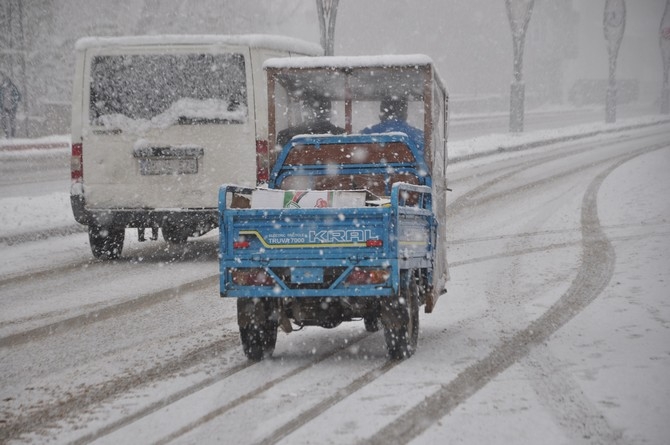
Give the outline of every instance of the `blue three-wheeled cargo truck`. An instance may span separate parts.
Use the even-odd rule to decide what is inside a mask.
[[[259,185],[255,188],[224,184],[219,191],[220,227],[220,296],[237,298],[238,323],[244,352],[249,359],[258,360],[273,353],[279,328],[290,333],[295,327],[314,326],[332,328],[344,321],[362,320],[368,332],[383,329],[389,355],[396,360],[410,356],[417,346],[420,306],[431,312],[448,279],[445,242],[447,93],[429,57],[419,56],[327,57],[271,59],[264,64],[268,80],[269,147],[276,148],[258,154]]]

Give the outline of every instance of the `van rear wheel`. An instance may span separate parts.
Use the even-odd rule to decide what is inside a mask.
[[[109,260],[120,258],[122,252],[125,235],[125,227],[110,227],[94,225],[90,225],[88,229],[90,247],[94,257],[98,259]]]

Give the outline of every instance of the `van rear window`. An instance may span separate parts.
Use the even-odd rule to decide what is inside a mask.
[[[235,53],[221,54],[158,54],[97,56],[93,58],[91,68],[90,101],[89,114],[92,125],[118,125],[129,120],[146,122],[158,126],[181,124],[223,123],[232,124],[245,122],[247,115],[247,93],[244,55]]]

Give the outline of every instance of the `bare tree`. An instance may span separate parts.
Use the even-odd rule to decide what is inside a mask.
[[[662,114],[670,114],[670,86],[669,82],[670,64],[670,0],[667,0],[662,20],[661,21],[659,41],[663,60],[663,79],[661,95],[661,108],[660,110]]]
[[[334,38],[336,17],[339,0],[316,0],[321,36],[321,44],[324,49],[326,55],[330,56],[334,54]]]
[[[17,86],[21,96],[20,104],[23,116],[20,125],[24,136],[29,136],[28,119],[30,109],[28,97],[26,60],[28,56],[24,26],[24,6],[22,0],[8,0],[0,6],[0,44],[0,70]]]
[[[625,19],[626,15],[625,0],[606,0],[603,20],[604,34],[608,44],[609,66],[609,75],[607,92],[606,97],[606,122],[611,123],[616,121],[616,100],[617,95],[616,78],[616,64],[620,45],[625,29]]]
[[[512,33],[514,58],[513,65],[513,79],[510,91],[510,122],[509,131],[515,133],[523,131],[524,123],[524,114],[525,86],[523,80],[523,57],[525,37],[535,0],[505,0],[506,9]]]

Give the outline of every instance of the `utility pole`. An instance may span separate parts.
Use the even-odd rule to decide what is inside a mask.
[[[321,45],[324,49],[325,55],[330,56],[334,55],[334,38],[336,17],[339,0],[316,0],[318,17],[319,21],[321,36]]]
[[[625,0],[606,0],[603,23],[604,29],[604,35],[608,45],[609,67],[609,73],[608,86],[606,96],[606,123],[612,123],[616,121],[616,106],[617,96],[616,73],[616,66],[619,48],[625,29],[625,19],[626,13]]]
[[[21,99],[19,103],[23,116],[22,125],[19,125],[24,136],[29,136],[29,100],[27,92],[27,82],[26,63],[27,51],[25,45],[23,0],[7,0],[0,4],[0,39],[0,70],[5,72],[20,90],[21,95]]]
[[[670,114],[670,87],[669,83],[670,63],[670,0],[667,0],[664,13],[661,21],[659,41],[663,62],[663,79],[661,95],[661,103],[660,112],[663,114]]]
[[[525,86],[523,80],[523,56],[525,41],[525,37],[535,0],[505,0],[506,8],[512,34],[514,58],[513,63],[513,79],[510,90],[510,116],[509,131],[513,133],[518,133],[523,132],[524,122]]]

